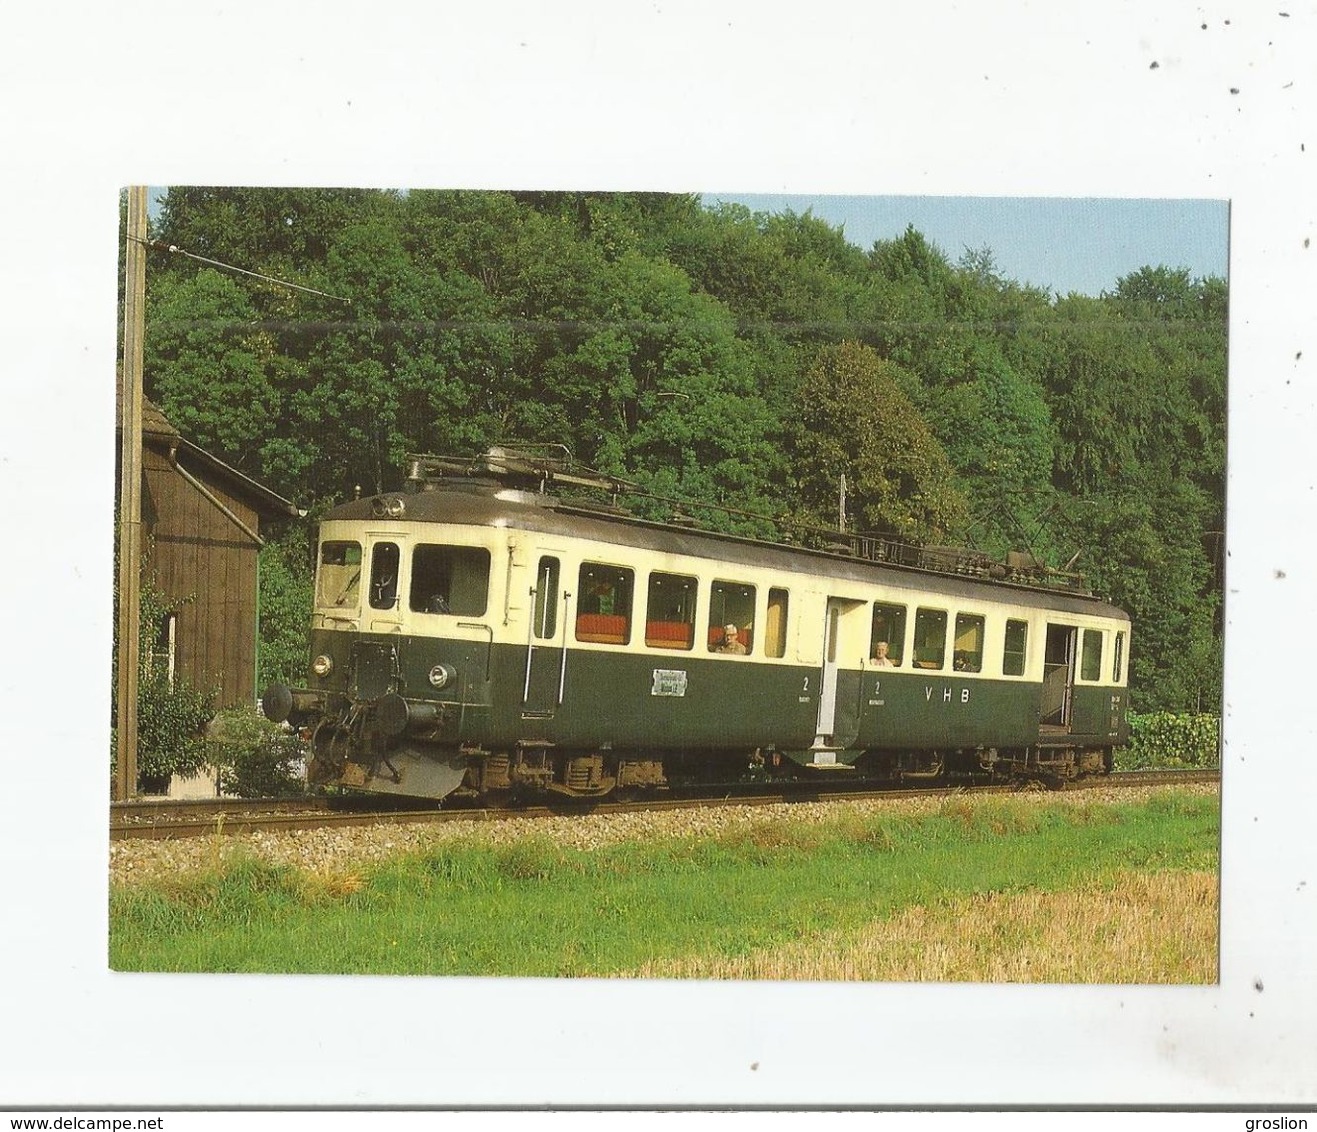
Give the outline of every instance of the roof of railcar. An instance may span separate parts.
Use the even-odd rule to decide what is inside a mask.
[[[650,521],[624,513],[476,480],[456,480],[420,491],[388,493],[343,503],[326,513],[323,521],[428,522],[484,527],[497,526],[666,553],[797,572],[841,580],[882,583],[936,593],[1129,620],[1127,614],[1114,605],[1090,595],[1015,582],[970,578],[917,567],[869,560],[852,555],[781,544],[729,534]],[[384,505],[395,500],[403,502],[402,515],[389,516]]]

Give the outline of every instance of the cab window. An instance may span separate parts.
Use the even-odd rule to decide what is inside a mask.
[[[370,606],[375,609],[391,609],[398,603],[398,581],[400,558],[400,551],[398,545],[392,542],[375,543],[371,556]]]
[[[317,581],[316,602],[317,606],[357,608],[359,601],[362,566],[362,548],[359,542],[334,540],[322,543]]]
[[[432,544],[420,544],[413,550],[409,605],[414,612],[471,616],[482,616],[487,610],[491,553],[486,548]]]

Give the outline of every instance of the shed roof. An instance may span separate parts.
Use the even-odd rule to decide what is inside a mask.
[[[263,517],[296,517],[301,514],[296,505],[183,437],[154,402],[143,396],[142,428],[144,444],[163,451],[174,451],[180,462],[187,465],[195,472],[206,474],[223,482],[247,500]],[[122,430],[123,391],[121,374],[116,372],[116,433]]]

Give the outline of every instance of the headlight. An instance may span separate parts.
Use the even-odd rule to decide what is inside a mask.
[[[430,670],[429,680],[434,688],[441,689],[447,686],[456,676],[455,669],[448,665],[442,664],[437,664]]]
[[[317,676],[322,678],[327,676],[333,671],[334,665],[332,659],[327,655],[322,654],[316,657],[313,661],[311,666],[312,670]]]

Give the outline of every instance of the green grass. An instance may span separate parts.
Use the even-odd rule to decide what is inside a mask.
[[[1217,870],[1220,808],[1215,797],[1166,792],[1139,806],[954,798],[925,816],[850,813],[818,824],[771,818],[716,838],[622,843],[588,852],[567,849],[534,835],[505,846],[441,843],[424,854],[399,857],[341,884],[248,857],[163,888],[116,888],[111,895],[110,963],[117,970],[553,976],[601,976],[691,955],[733,957],[827,933],[844,933],[911,908],[976,894],[1063,890],[1127,871]]]

